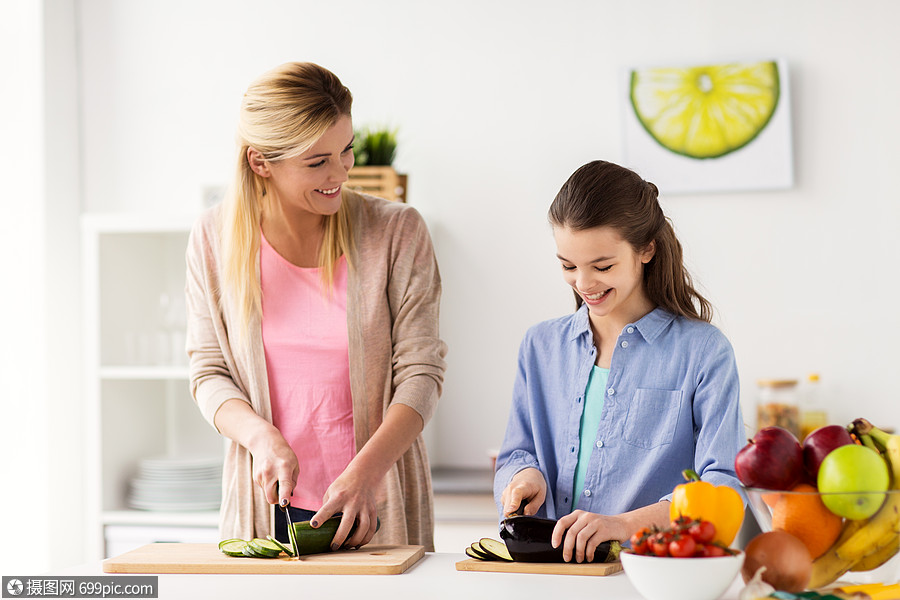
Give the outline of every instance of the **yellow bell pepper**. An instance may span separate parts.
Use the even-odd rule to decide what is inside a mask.
[[[717,486],[700,480],[699,475],[694,471],[689,469],[682,472],[688,483],[676,486],[673,492],[670,507],[670,519],[674,520],[681,516],[709,521],[715,525],[716,533],[714,540],[730,546],[742,525],[744,514],[744,503],[737,491],[728,486]]]

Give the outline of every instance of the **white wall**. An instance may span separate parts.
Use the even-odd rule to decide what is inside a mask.
[[[574,169],[590,159],[621,160],[619,71],[628,65],[780,57],[788,61],[793,99],[796,186],[792,191],[681,196],[662,200],[685,244],[688,263],[718,310],[718,321],[734,344],[739,362],[745,411],[753,404],[756,379],[821,373],[835,421],[861,416],[899,426],[891,368],[900,358],[892,333],[899,327],[894,301],[900,290],[892,273],[900,253],[893,241],[900,214],[894,174],[900,93],[895,64],[900,44],[892,29],[900,17],[900,4],[888,0],[715,2],[711,1],[463,1],[448,3],[346,1],[338,3],[279,1],[215,2],[81,0],[85,200],[88,211],[176,211],[199,205],[202,186],[226,182],[231,162],[234,124],[241,93],[251,79],[269,67],[288,60],[312,60],[333,69],[354,92],[357,124],[397,124],[402,137],[396,167],[410,174],[409,199],[430,222],[444,278],[442,329],[451,349],[443,401],[429,435],[436,464],[483,466],[486,450],[499,444],[504,429],[518,341],[528,325],[570,310],[570,294],[561,282],[544,213],[557,189]]]
[[[6,538],[46,540],[50,486],[47,480],[47,417],[45,325],[45,252],[43,176],[44,130],[42,116],[44,101],[42,88],[43,34],[41,5],[29,2],[5,4],[0,9],[0,69],[6,81],[0,99],[0,114],[5,114],[0,147],[0,180],[5,182],[2,198],[3,216],[0,222],[0,271],[4,284],[0,299],[0,311],[4,323],[0,346],[0,435],[4,456],[0,464],[0,481],[4,482],[0,502],[2,529]],[[4,543],[0,548],[2,575],[27,574],[26,567],[46,568],[48,563],[43,556],[37,562],[17,548]]]
[[[75,26],[74,0],[32,0],[3,4],[0,8],[0,71],[4,77],[0,95],[0,112],[4,117],[0,132],[0,179],[4,182],[0,228],[0,273],[4,282],[0,299],[3,322],[0,349],[0,436],[4,452],[0,464],[0,527],[7,539],[28,540],[33,551],[24,551],[20,544],[0,544],[0,569],[3,575],[34,575],[80,559],[78,547],[60,541],[82,538],[83,429],[80,370],[80,321],[78,257],[80,204]]]

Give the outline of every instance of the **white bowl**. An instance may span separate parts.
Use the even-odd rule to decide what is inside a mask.
[[[716,600],[728,589],[740,572],[744,559],[744,552],[732,556],[693,558],[682,558],[647,556],[634,554],[629,551],[623,551],[620,556],[624,570],[631,583],[646,600]]]

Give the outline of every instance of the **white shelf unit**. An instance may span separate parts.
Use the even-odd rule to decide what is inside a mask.
[[[197,215],[85,215],[82,220],[84,313],[84,363],[87,422],[87,467],[85,471],[87,556],[95,559],[117,554],[141,544],[157,541],[217,541],[217,511],[175,512],[135,510],[127,506],[128,487],[142,459],[160,457],[183,458],[224,456],[223,439],[204,421],[189,393],[187,360],[184,351],[184,318],[185,254],[189,233]]]

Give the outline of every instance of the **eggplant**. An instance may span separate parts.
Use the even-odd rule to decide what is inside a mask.
[[[562,544],[555,549],[551,543],[552,533],[556,525],[556,520],[531,516],[514,515],[501,521],[500,535],[507,547],[512,558],[518,562],[564,562]],[[600,544],[594,552],[593,563],[616,562],[621,546],[618,541],[611,540]]]

